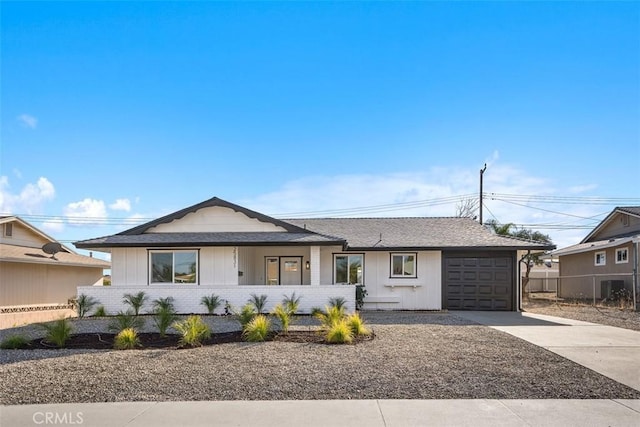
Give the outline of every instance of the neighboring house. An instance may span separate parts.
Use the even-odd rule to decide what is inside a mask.
[[[102,260],[78,254],[20,218],[13,216],[0,217],[0,308],[3,312],[27,310],[68,304],[68,300],[76,296],[77,286],[102,284],[103,270],[110,268],[110,264]],[[46,245],[55,249],[57,253],[45,253],[42,248]]]
[[[595,293],[595,299],[616,298],[623,288],[630,297],[638,283],[638,266],[640,259],[638,247],[640,240],[640,206],[634,207],[617,207],[578,244],[554,251],[554,256],[558,256],[560,261],[560,284],[557,296],[564,298],[593,298]]]
[[[518,310],[519,293],[517,251],[553,249],[551,245],[495,235],[473,220],[466,218],[352,218],[279,220],[214,197],[211,199],[115,235],[76,242],[78,248],[110,252],[112,261],[112,287],[79,287],[77,293],[95,296],[110,312],[122,310],[122,294],[143,291],[152,299],[173,296],[177,310],[184,313],[206,311],[199,301],[204,295],[216,294],[236,307],[244,305],[251,294],[268,295],[268,309],[293,292],[302,297],[300,310],[307,313],[314,307],[323,307],[331,296],[346,298],[348,310],[354,310],[356,284],[367,287],[364,309],[399,310],[479,309],[484,310]]]
[[[559,272],[559,259],[556,257],[547,256],[541,256],[542,264],[536,264],[531,267],[529,278],[529,282],[526,288],[525,292],[555,292],[557,287]]]

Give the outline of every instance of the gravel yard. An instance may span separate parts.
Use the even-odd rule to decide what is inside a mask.
[[[636,312],[629,310],[624,310],[613,307],[601,307],[589,305],[568,304],[562,303],[557,304],[551,301],[533,300],[522,305],[525,311],[534,313],[554,316],[595,323],[611,326],[640,331],[640,312]]]
[[[352,345],[332,345],[280,342],[222,344],[193,349],[173,350],[90,351],[86,350],[0,350],[0,404],[17,404],[82,402],[201,400],[358,399],[537,398],[577,398],[581,399],[640,398],[640,393],[550,352],[504,333],[468,322],[452,314],[408,312],[383,313],[365,312],[364,316],[376,334],[375,339]],[[105,327],[103,320],[78,320],[75,332],[88,331]],[[213,318],[214,330],[221,332],[238,326],[226,318]],[[27,327],[22,332],[36,336],[40,329]],[[0,339],[14,332],[2,330]],[[310,318],[303,318],[300,323],[314,323]]]

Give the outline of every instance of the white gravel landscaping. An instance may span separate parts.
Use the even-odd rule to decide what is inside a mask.
[[[468,322],[452,314],[422,312],[364,312],[363,316],[375,332],[375,339],[350,345],[280,342],[219,344],[192,349],[172,350],[1,350],[0,355],[0,404],[11,404],[82,402],[200,400],[360,399],[418,399],[482,398],[519,399],[576,398],[581,399],[640,398],[640,393],[548,351],[498,331]],[[106,320],[83,319],[74,322],[75,332],[104,329]],[[238,323],[229,318],[209,317],[216,332],[237,329]],[[38,327],[21,328],[21,332],[35,336],[40,333]],[[307,317],[300,320],[303,329],[316,322]],[[16,331],[3,330],[0,339]]]

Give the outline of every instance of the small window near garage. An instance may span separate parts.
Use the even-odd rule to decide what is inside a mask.
[[[606,265],[606,252],[602,251],[603,252],[596,252],[595,255],[595,266],[602,266]]]
[[[336,254],[334,257],[334,283],[339,284],[352,284],[359,285],[363,283],[363,265],[364,255],[360,254]]]
[[[416,265],[417,253],[392,253],[391,256],[391,277],[413,278],[417,278],[417,270]]]
[[[11,223],[5,223],[4,226],[4,237],[12,237],[13,231],[13,224]]]
[[[628,249],[626,248],[621,248],[616,250],[616,264],[628,263]]]

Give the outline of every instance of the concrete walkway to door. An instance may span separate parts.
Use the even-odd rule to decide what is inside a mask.
[[[621,383],[640,391],[640,332],[631,330],[575,320],[530,313],[504,312],[456,311],[454,314],[465,319],[497,329],[546,349]]]

